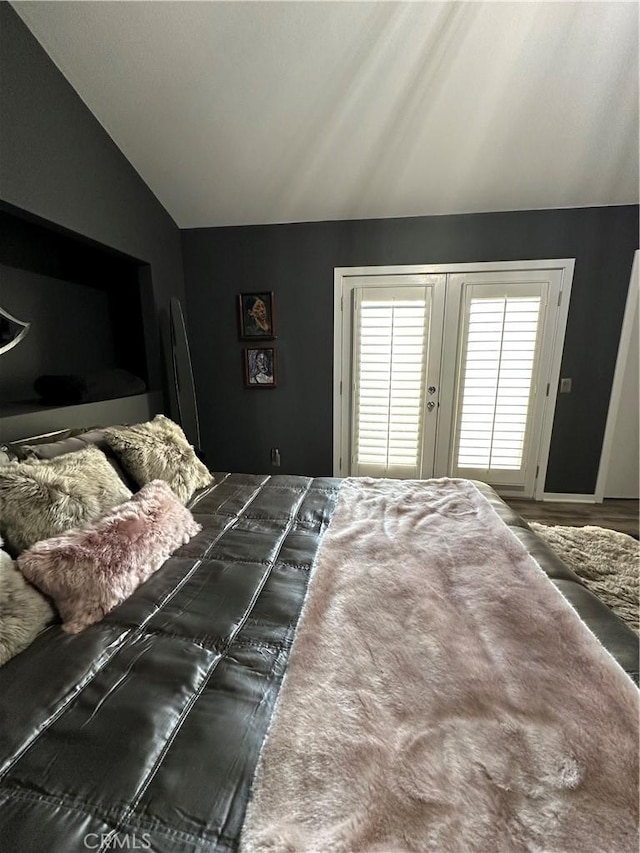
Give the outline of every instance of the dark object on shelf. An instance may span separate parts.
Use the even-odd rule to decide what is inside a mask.
[[[95,402],[140,394],[146,392],[146,383],[139,377],[123,369],[115,368],[84,375],[44,375],[37,378],[33,387],[43,403],[47,405],[71,405],[88,402]]]
[[[87,393],[86,381],[81,376],[67,375],[44,375],[37,378],[34,384],[34,389],[44,403],[58,405],[71,405],[85,401]]]

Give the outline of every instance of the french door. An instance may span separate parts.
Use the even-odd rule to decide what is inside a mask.
[[[567,262],[549,262],[546,269],[538,262],[498,265],[509,269],[486,269],[489,265],[432,268],[435,272],[338,270],[336,277],[336,388],[334,416],[337,473],[343,475],[406,478],[457,476],[484,480],[505,493],[533,496],[541,461],[546,465],[551,423],[549,408],[554,402],[567,306],[560,310],[562,289],[567,290]]]
[[[351,360],[350,391],[348,398],[349,415],[345,420],[345,444],[349,449],[349,472],[356,476],[411,478],[430,475],[435,450],[436,420],[435,403],[430,399],[439,380],[444,308],[444,275],[400,276],[355,277],[350,286],[351,311],[347,313],[347,321],[354,332],[350,335]]]

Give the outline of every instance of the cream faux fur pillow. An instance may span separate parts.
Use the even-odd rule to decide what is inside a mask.
[[[164,415],[157,415],[152,421],[128,427],[107,428],[104,432],[107,441],[131,476],[141,487],[157,478],[166,481],[181,501],[186,504],[196,490],[212,483],[213,477],[206,467],[197,457],[193,448],[188,442],[184,433],[179,426]]]
[[[54,611],[44,596],[27,582],[15,566],[10,557],[4,550],[0,549],[0,665],[27,647],[54,617]]]
[[[121,482],[103,452],[92,446],[79,451],[58,456],[48,460],[30,460],[9,463],[0,467],[0,530],[11,551],[18,553],[37,542],[82,524],[96,517],[105,510],[130,498],[132,492]]]

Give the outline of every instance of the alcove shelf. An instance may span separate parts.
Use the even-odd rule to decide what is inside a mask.
[[[0,305],[19,319],[32,324],[28,333],[18,345],[0,355],[0,441],[4,442],[56,429],[102,425],[146,419],[153,410],[162,411],[159,339],[150,264],[0,201]],[[116,368],[144,379],[148,393],[68,406],[41,405],[32,386],[39,374],[82,376]]]
[[[156,414],[163,411],[163,397],[159,391],[126,397],[77,405],[56,407],[22,404],[10,404],[2,406],[0,421],[0,444],[6,443],[68,428],[88,428],[119,424],[137,423],[149,420]]]

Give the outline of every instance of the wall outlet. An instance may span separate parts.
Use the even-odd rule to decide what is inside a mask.
[[[572,382],[571,378],[561,378],[560,383],[560,393],[571,393]]]
[[[271,448],[271,465],[275,467],[280,467],[281,462],[280,457],[280,452],[278,448]]]

